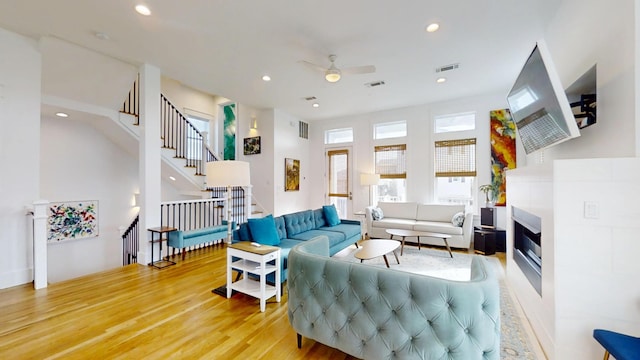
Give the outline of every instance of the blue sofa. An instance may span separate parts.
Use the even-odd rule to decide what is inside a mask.
[[[500,309],[499,280],[485,258],[475,256],[471,263],[471,276],[469,281],[456,281],[399,271],[376,266],[333,259],[329,257],[329,243],[326,237],[321,237],[298,245],[289,251],[288,314],[290,324],[297,333],[299,349],[302,343],[302,336],[335,348],[355,357],[369,360],[382,359],[407,359],[500,360]]]
[[[190,230],[181,230],[173,231],[168,233],[168,245],[175,249],[181,249],[182,257],[184,261],[186,250],[189,247],[203,244],[226,238],[228,227],[225,221],[225,225],[221,225],[196,229]]]
[[[353,220],[340,219],[340,223],[330,227],[324,214],[323,208],[318,209],[301,211],[276,217],[273,218],[279,239],[279,243],[275,246],[281,247],[281,276],[280,283],[284,282],[287,278],[288,257],[289,251],[292,247],[318,236],[323,235],[328,238],[330,246],[329,250],[331,256],[336,253],[355,243],[361,239],[361,226],[359,221]],[[233,233],[233,241],[255,241],[251,233],[250,228],[248,223],[243,223]],[[268,282],[275,283],[275,274],[270,274],[267,278]]]

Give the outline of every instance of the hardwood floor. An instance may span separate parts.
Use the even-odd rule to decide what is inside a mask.
[[[226,253],[224,244],[188,252],[184,261],[176,256],[177,265],[161,269],[138,265],[132,265],[63,282],[51,284],[46,289],[34,290],[31,284],[0,290],[0,359],[129,359],[133,358],[146,359],[260,359],[354,359],[344,353],[304,338],[301,350],[296,347],[296,335],[288,323],[286,290],[280,303],[273,298],[268,301],[266,312],[260,313],[258,300],[238,293],[230,299],[211,293],[212,289],[226,282]]]
[[[226,282],[226,252],[223,244],[189,252],[183,262],[176,256],[177,265],[162,269],[133,265],[50,285],[46,289],[34,290],[31,284],[0,290],[0,359],[157,359],[257,359],[261,358],[298,359],[326,358],[337,359],[352,359],[343,353],[308,339],[303,339],[302,350],[296,347],[296,335],[288,323],[286,291],[280,303],[270,300],[264,313],[260,313],[258,300],[238,293],[229,300],[210,291]]]

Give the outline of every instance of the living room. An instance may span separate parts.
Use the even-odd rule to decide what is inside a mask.
[[[117,227],[125,224],[135,212],[129,204],[136,190],[137,162],[126,152],[104,139],[105,152],[112,153],[109,172],[103,169],[88,156],[80,161],[89,165],[80,169],[88,173],[99,171],[95,183],[85,182],[78,191],[78,184],[63,185],[41,175],[52,174],[53,165],[42,161],[41,146],[42,134],[74,141],[90,133],[89,140],[100,137],[91,126],[83,125],[84,131],[70,136],[73,127],[69,122],[57,124],[50,120],[41,126],[40,103],[67,103],[71,108],[79,106],[68,99],[56,99],[41,92],[40,61],[36,42],[2,31],[1,53],[13,55],[11,65],[1,67],[3,84],[0,103],[3,113],[2,128],[12,130],[2,133],[2,167],[7,170],[4,174],[21,174],[12,178],[4,177],[0,190],[5,203],[1,217],[6,230],[1,239],[7,246],[3,251],[0,273],[3,279],[0,288],[30,281],[27,274],[30,266],[24,207],[45,194],[53,194],[57,200],[92,198],[95,187],[108,188],[99,197],[114,198],[113,207],[100,208],[106,218],[103,233],[117,234]],[[623,1],[613,6],[595,1],[564,1],[548,25],[544,34],[563,84],[570,84],[594,64],[598,64],[598,124],[584,130],[579,138],[530,156],[518,155],[518,167],[551,164],[554,160],[593,159],[597,164],[576,166],[602,169],[597,174],[616,173],[632,186],[637,177],[636,164],[621,165],[615,173],[608,164],[611,159],[633,163],[638,156],[637,83],[637,2]],[[311,189],[324,188],[323,168],[311,164],[324,164],[324,130],[353,126],[354,174],[372,172],[373,143],[371,124],[406,119],[409,132],[406,140],[408,151],[407,198],[419,202],[431,202],[433,185],[432,171],[429,166],[433,155],[430,149],[434,140],[429,123],[434,115],[474,111],[479,122],[490,110],[506,108],[505,92],[496,91],[473,96],[382,111],[374,111],[309,123],[311,136],[307,146],[300,147],[301,142],[280,142],[281,138],[297,137],[297,121],[305,120],[276,109],[261,110],[248,107],[240,109],[239,127],[247,130],[237,138],[252,136],[250,112],[254,111],[258,122],[258,134],[264,138],[264,154],[244,157],[252,166],[254,176],[263,175],[265,180],[254,184],[255,192],[267,208],[279,214],[324,203],[323,193]],[[630,257],[637,252],[637,242],[628,239],[638,226],[634,220],[636,197],[634,190],[623,196],[611,193],[613,188],[621,188],[619,179],[599,178],[589,183],[594,186],[574,198],[576,204],[596,199],[600,207],[600,219],[596,222],[582,219],[580,239],[571,235],[572,243],[586,243],[582,236],[593,234],[604,236],[614,253],[605,258],[601,242],[592,239],[584,246],[581,267],[594,269],[599,264],[621,266],[600,279],[597,287],[579,296],[576,301],[593,299],[588,311],[567,316],[590,319],[588,324],[581,324],[579,331],[550,334],[548,343],[562,344],[561,349],[550,351],[550,358],[567,358],[564,351],[583,350],[576,358],[587,358],[600,350],[588,333],[595,327],[614,328],[622,332],[636,333],[640,322],[639,293],[632,276],[638,272],[639,266]],[[284,179],[284,158],[294,156],[301,161],[301,185],[298,193],[281,190]],[[474,135],[479,141],[478,154],[489,154],[488,129],[479,125]],[[478,155],[478,185],[489,182],[489,158]],[[354,209],[362,209],[369,201],[368,188],[355,186],[354,191]],[[99,253],[101,248],[77,242],[77,248],[70,252],[74,257]],[[100,257],[95,257],[100,269],[115,266]],[[570,287],[575,278],[554,287]],[[128,91],[131,83],[122,83],[122,93]],[[9,158],[9,154],[22,154],[19,160]],[[566,220],[555,215],[556,226]],[[542,325],[542,331],[557,332]],[[55,142],[49,139],[48,147],[54,148]],[[571,208],[582,215],[582,207]],[[501,221],[507,225],[506,210]],[[569,169],[579,163],[566,163]],[[513,60],[521,63],[525,58]],[[578,266],[570,263],[563,266]]]

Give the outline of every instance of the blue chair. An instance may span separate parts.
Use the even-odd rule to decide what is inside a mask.
[[[600,329],[595,329],[592,336],[605,348],[604,360],[609,359],[609,355],[613,355],[616,360],[640,360],[640,338],[613,332],[611,331]]]

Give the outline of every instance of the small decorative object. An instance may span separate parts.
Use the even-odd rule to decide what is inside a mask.
[[[261,150],[260,148],[261,140],[260,136],[255,137],[245,138],[244,139],[244,155],[247,155],[260,154]]]
[[[48,227],[47,242],[59,242],[65,240],[85,238],[98,236],[98,201],[78,201],[74,202],[69,202],[51,203],[49,207]]]
[[[492,184],[484,184],[479,187],[479,190],[483,192],[485,195],[485,206],[489,206],[493,204],[495,200],[495,196],[497,192],[496,190],[496,186]]]
[[[285,158],[285,191],[299,191],[300,167],[300,160],[291,159],[289,158]]]

